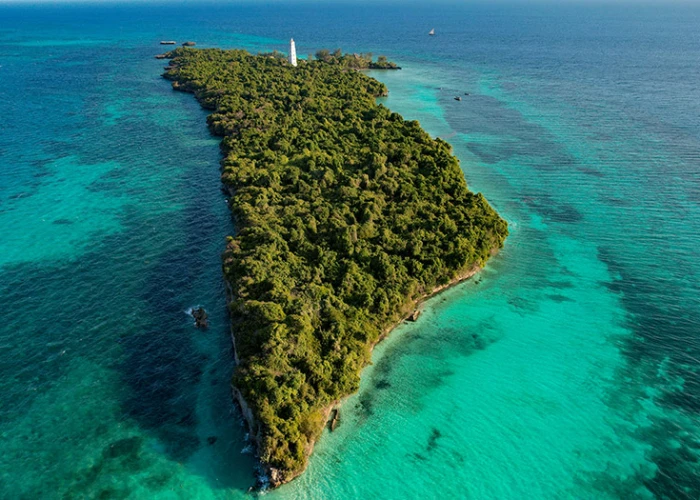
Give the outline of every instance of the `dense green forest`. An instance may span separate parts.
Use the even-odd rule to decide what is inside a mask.
[[[325,48],[316,52],[315,59],[321,61],[331,64],[338,65],[345,68],[354,69],[402,69],[394,63],[389,61],[386,56],[380,55],[375,62],[371,53],[349,54],[343,54],[341,50],[337,49],[331,52]]]
[[[420,298],[484,263],[504,242],[508,227],[481,194],[471,193],[448,143],[431,137],[414,121],[408,121],[375,101],[388,92],[383,83],[329,60],[300,61],[296,69],[278,57],[254,56],[244,51],[179,48],[171,53],[171,67],[165,75],[177,90],[193,92],[205,108],[213,110],[207,121],[213,133],[223,137],[222,181],[231,194],[230,203],[238,234],[229,238],[222,265],[231,289],[230,309],[239,360],[233,381],[254,413],[260,460],[271,473],[273,486],[289,480],[303,471],[314,443],[322,431],[329,405],[358,389],[361,369],[370,362],[370,350],[387,329],[411,312]]]

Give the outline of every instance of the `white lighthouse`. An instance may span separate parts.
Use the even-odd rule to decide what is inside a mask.
[[[297,58],[295,44],[293,37],[290,41],[289,61],[291,65],[296,67],[297,65]]]

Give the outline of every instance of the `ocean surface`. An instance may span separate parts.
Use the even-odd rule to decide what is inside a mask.
[[[173,92],[161,77],[160,39],[193,40],[200,46],[283,51],[294,36],[300,56],[326,48],[386,55],[404,70],[372,73],[391,90],[384,104],[453,144],[471,189],[482,192],[510,223],[511,234],[503,250],[477,278],[430,301],[418,323],[401,326],[375,352],[373,365],[364,372],[361,390],[344,404],[338,430],[323,435],[304,477],[265,495],[271,499],[426,498],[521,499],[700,498],[700,7],[388,6],[275,5],[249,6],[174,3],[157,5],[0,6],[0,499],[116,498],[173,499],[245,498],[255,479],[255,463],[229,389],[232,360],[220,263],[225,237],[234,231],[220,186],[218,140],[208,135],[204,112],[190,95]],[[212,317],[208,331],[195,330],[188,308],[203,305]]]

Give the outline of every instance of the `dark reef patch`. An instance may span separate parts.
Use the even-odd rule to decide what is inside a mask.
[[[665,294],[659,288],[664,281],[648,279],[654,272],[637,269],[622,263],[611,249],[599,248],[599,259],[608,266],[611,275],[620,278],[606,284],[608,288],[619,295],[628,313],[626,325],[634,334],[625,338],[624,351],[635,377],[647,380],[646,385],[661,388],[661,394],[656,397],[656,403],[676,412],[685,418],[658,416],[651,416],[652,426],[637,431],[637,437],[653,446],[646,456],[658,467],[652,478],[644,477],[639,478],[652,493],[660,498],[700,498],[700,438],[696,435],[697,423],[700,419],[700,367],[697,362],[700,357],[700,346],[697,341],[700,312],[696,306],[696,299],[700,294],[697,282],[677,279],[676,282],[686,282],[687,290],[678,290],[673,305],[657,299]],[[667,273],[683,273],[682,269],[665,267]]]
[[[545,296],[550,300],[557,303],[572,302],[575,300],[570,298],[564,295],[558,294],[549,294]]]
[[[112,443],[103,450],[103,458],[108,459],[112,459],[127,456],[137,456],[143,444],[143,438],[136,436],[129,438],[125,438]]]
[[[465,460],[464,456],[458,452],[454,450],[451,450],[451,454],[453,459],[456,464],[460,465],[464,464]]]
[[[611,206],[620,207],[629,207],[633,205],[632,201],[626,199],[603,195],[599,195],[599,199],[604,203]]]
[[[44,177],[48,177],[54,174],[50,171],[46,169],[38,171],[32,174],[33,177],[39,179]]]
[[[469,106],[452,106],[443,104],[447,121],[452,129],[457,133],[466,134],[478,134],[482,136],[491,136],[489,141],[477,142],[473,141],[466,144],[466,149],[485,163],[491,165],[502,162],[512,161],[520,170],[524,166],[546,174],[550,173],[557,174],[565,169],[570,170],[578,167],[578,160],[568,152],[565,146],[545,128],[524,116],[521,112],[490,96],[476,95],[469,99]],[[553,217],[572,219],[573,213],[554,213]],[[505,138],[502,132],[505,128],[511,133]]]
[[[151,489],[154,490],[159,490],[165,487],[166,484],[170,481],[170,477],[166,474],[162,473],[152,473],[141,480]]]
[[[537,312],[539,309],[539,304],[537,301],[533,300],[520,296],[515,296],[508,299],[507,303],[522,313],[528,315]]]
[[[599,178],[601,178],[605,177],[605,174],[596,169],[585,167],[578,167],[577,169],[578,171],[587,175]]]
[[[391,383],[388,380],[384,379],[379,379],[374,383],[374,387],[379,390],[387,389],[391,387]]]
[[[356,407],[361,418],[362,419],[367,419],[373,415],[373,397],[371,392],[366,391],[360,395],[357,402]]]
[[[32,197],[34,193],[29,191],[24,191],[26,192],[22,192],[14,194],[9,196],[8,199],[13,200]]]
[[[572,205],[562,203],[556,204],[545,204],[537,205],[537,209],[544,217],[553,222],[562,223],[570,223],[572,224],[579,223],[584,220],[584,215]]]
[[[106,180],[125,179],[129,177],[129,170],[122,168],[113,168],[102,174],[99,178]]]
[[[467,149],[476,156],[483,162],[487,164],[495,164],[503,160],[503,152],[497,149],[485,144],[471,142],[467,144]]]
[[[566,151],[558,144],[551,144],[555,151],[551,153],[548,161],[535,164],[535,168],[542,171],[560,171],[565,168],[574,167],[578,164],[578,160]]]
[[[428,440],[426,447],[426,451],[429,452],[433,451],[438,445],[438,441],[442,436],[442,434],[436,427],[431,428],[431,433]]]
[[[528,207],[534,210],[550,222],[563,223],[578,223],[584,220],[584,215],[572,205],[555,200],[553,196],[541,191],[527,193],[522,199]]]
[[[120,488],[114,485],[112,478],[114,474],[135,473],[147,466],[141,455],[143,444],[143,439],[139,437],[132,437],[119,440],[104,448],[100,459],[90,466],[77,471],[71,479],[71,483],[64,498],[83,498],[87,497],[98,498],[127,498],[132,494],[126,486]]]
[[[419,453],[414,452],[414,453],[407,454],[408,457],[411,458],[415,461],[426,461],[427,459],[428,458],[424,455]]]
[[[546,281],[546,287],[565,290],[563,289],[570,289],[575,288],[575,284],[569,281],[555,280],[548,280],[550,281]]]

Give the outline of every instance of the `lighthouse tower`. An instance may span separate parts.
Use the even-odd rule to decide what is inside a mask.
[[[297,58],[295,44],[293,37],[290,41],[289,62],[292,66],[297,66]]]

